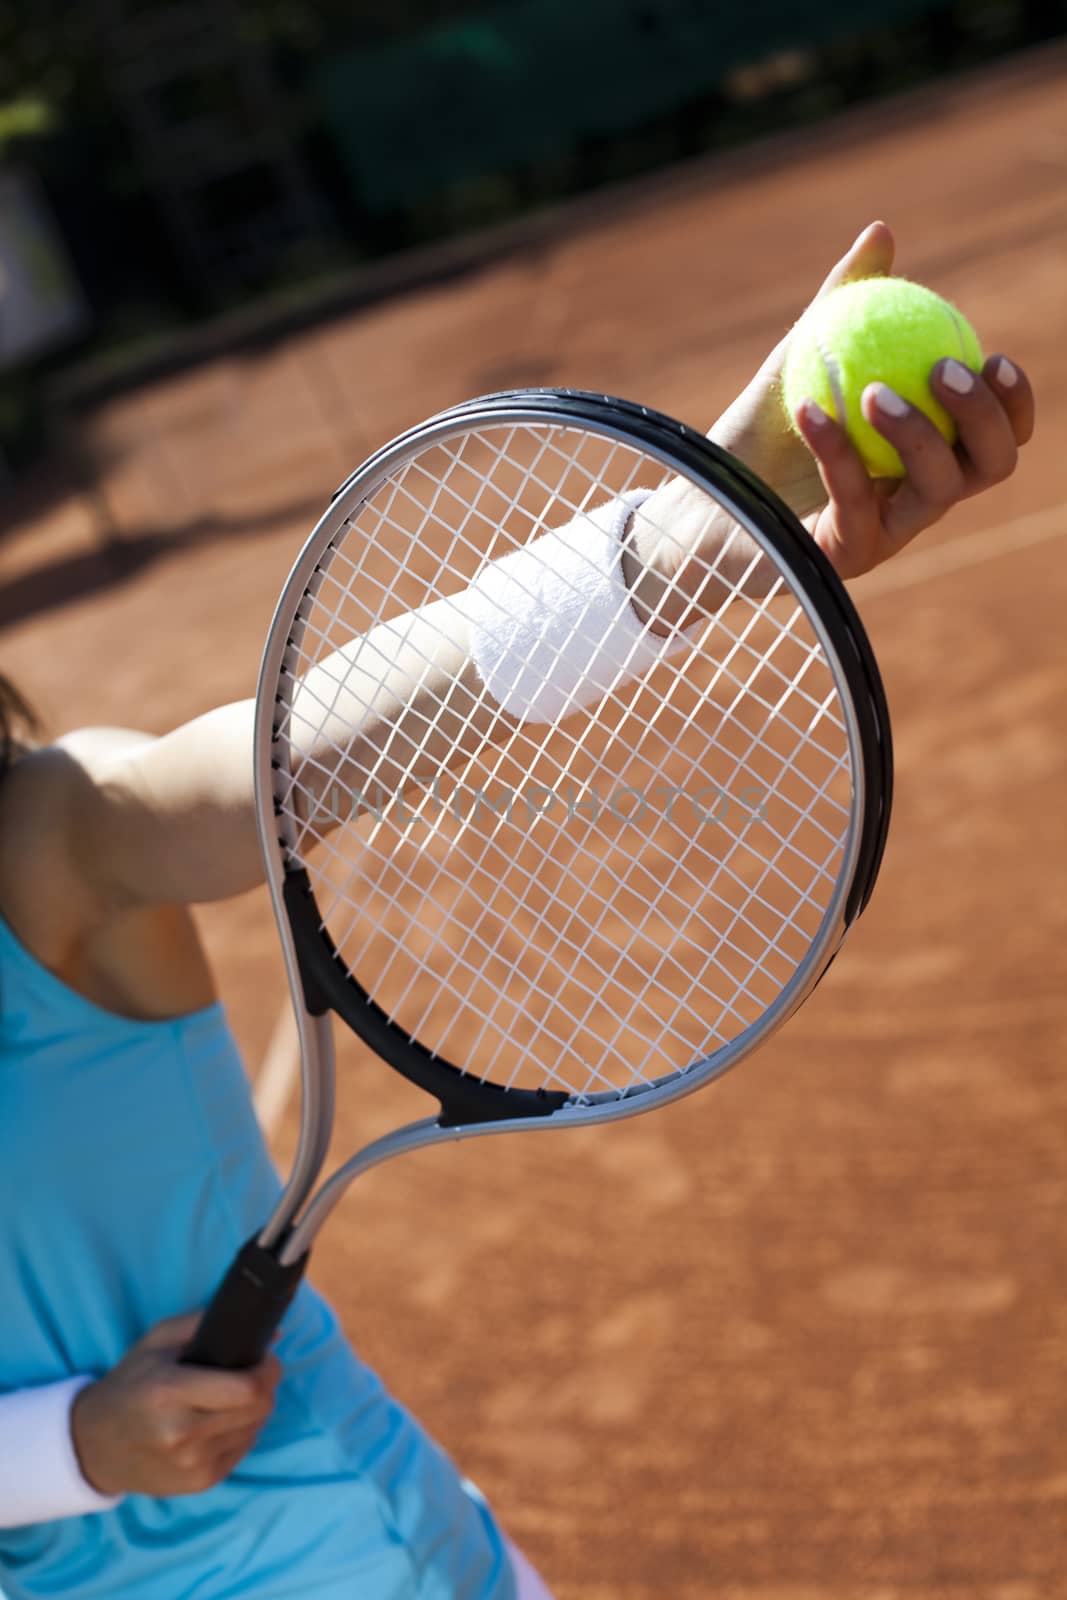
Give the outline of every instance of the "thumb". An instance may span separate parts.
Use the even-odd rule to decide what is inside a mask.
[[[843,284],[874,276],[888,275],[892,269],[896,242],[891,229],[882,221],[874,221],[864,228],[844,255],[833,267],[818,290],[815,299],[820,298]]]
[[[864,228],[844,255],[831,269],[813,298],[812,303],[843,284],[872,276],[889,275],[894,257],[895,243],[892,231],[884,222],[876,221]],[[792,326],[781,338],[763,362],[752,381],[727,413],[727,417],[739,410],[745,416],[758,406],[770,402],[776,394],[786,354],[793,332]]]
[[[139,1340],[140,1348],[158,1350],[183,1347],[189,1342],[199,1326],[203,1313],[201,1309],[168,1318],[157,1323]]]

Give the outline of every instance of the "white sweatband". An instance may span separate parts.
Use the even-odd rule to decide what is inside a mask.
[[[636,616],[622,570],[621,542],[631,515],[652,491],[634,490],[535,539],[522,548],[485,565],[459,603],[469,624],[469,651],[489,693],[507,713],[520,720],[551,723],[566,713],[595,703],[623,681],[641,675],[686,642],[683,632],[661,637],[650,632]]]
[[[18,1390],[0,1396],[0,1527],[15,1527],[105,1511],[117,1504],[119,1499],[103,1496],[88,1484],[81,1472],[71,1436],[70,1415],[75,1396],[93,1379],[81,1376],[50,1384]]]

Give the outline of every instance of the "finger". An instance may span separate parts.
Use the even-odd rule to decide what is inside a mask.
[[[209,1426],[212,1418],[217,1422],[216,1431],[257,1419],[262,1423],[274,1408],[276,1391],[282,1374],[281,1363],[271,1354],[255,1368],[239,1374],[246,1388],[246,1399],[229,1406],[196,1406],[193,1412],[199,1426]]]
[[[261,1404],[265,1385],[257,1370],[235,1372],[175,1365],[158,1387],[166,1396],[170,1404],[179,1406],[191,1412],[223,1412],[250,1408]]]
[[[807,399],[798,409],[796,417],[798,429],[815,458],[828,497],[834,508],[832,547],[824,549],[840,576],[847,577],[865,569],[875,548],[880,532],[880,504],[864,464],[844,430],[812,401]]]
[[[224,1443],[220,1443],[213,1455],[214,1469],[219,1479],[226,1477],[246,1458],[255,1445],[258,1430],[238,1435]]]
[[[905,469],[905,477],[897,491],[883,502],[883,523],[888,534],[895,539],[908,537],[935,521],[965,494],[964,470],[954,451],[927,417],[882,382],[866,386],[861,398],[863,416],[898,450]]]
[[[258,1420],[208,1434],[198,1434],[194,1437],[184,1438],[176,1444],[171,1453],[173,1464],[185,1471],[211,1470],[216,1462],[226,1456],[241,1457],[252,1448],[262,1429],[262,1421]]]
[[[246,1400],[225,1410],[212,1407],[208,1414],[217,1415],[224,1421],[226,1416],[241,1413],[267,1415],[273,1408],[276,1393],[282,1374],[282,1365],[272,1354],[267,1357],[256,1367],[243,1372],[239,1375],[248,1387]]]
[[[1016,442],[1020,446],[1028,442],[1034,432],[1035,414],[1035,402],[1031,386],[1025,372],[1007,357],[998,353],[987,358],[983,368],[983,377],[1000,402],[1008,416]]]
[[[255,1397],[251,1404],[269,1407],[273,1406],[275,1394],[283,1374],[282,1364],[276,1355],[269,1353],[255,1367],[248,1369],[241,1374],[242,1378],[254,1388]]]
[[[189,1342],[199,1325],[202,1315],[202,1311],[193,1311],[162,1320],[154,1325],[137,1343],[143,1349],[183,1348]]]
[[[960,448],[956,451],[963,472],[965,494],[974,494],[1009,477],[1016,467],[1018,447],[1010,418],[992,387],[957,360],[939,362],[930,374],[931,389],[958,424]]]
[[[214,1449],[229,1438],[248,1433],[256,1436],[269,1418],[271,1409],[269,1403],[222,1413],[202,1413],[190,1424],[185,1436],[186,1442]]]
[[[252,1369],[252,1374],[272,1395],[281,1380],[284,1370],[281,1360],[273,1351],[269,1351],[256,1368]]]
[[[887,275],[891,272],[894,258],[895,243],[892,231],[886,223],[877,220],[864,228],[844,255],[834,266],[823,282],[815,297],[820,298],[843,284],[872,276]]]

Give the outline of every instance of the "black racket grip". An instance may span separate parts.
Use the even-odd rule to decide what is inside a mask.
[[[227,1370],[243,1370],[255,1366],[262,1359],[303,1276],[309,1253],[290,1265],[283,1265],[253,1237],[239,1251],[207,1308],[194,1337],[180,1358],[180,1364]]]

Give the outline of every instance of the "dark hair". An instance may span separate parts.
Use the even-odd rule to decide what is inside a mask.
[[[40,731],[39,719],[33,709],[12,682],[0,672],[0,780],[4,775],[18,753],[19,733],[34,734]]]

